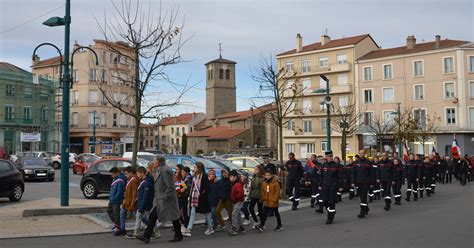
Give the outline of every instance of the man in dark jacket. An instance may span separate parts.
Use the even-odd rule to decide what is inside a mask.
[[[146,176],[146,169],[143,167],[139,167],[136,174],[140,181],[137,191],[137,211],[136,215],[134,231],[132,235],[127,235],[126,238],[136,238],[142,222],[146,224],[148,223],[147,219],[153,206],[154,190],[154,181],[151,175]]]
[[[419,165],[415,159],[414,155],[410,153],[409,158],[409,159],[406,163],[406,168],[407,188],[407,192],[406,201],[410,201],[411,197],[411,193],[413,193],[414,197],[414,201],[418,201],[418,186],[419,178],[420,174]]]
[[[349,158],[348,163],[344,169],[345,171],[344,176],[345,174],[344,184],[344,188],[347,188],[349,192],[349,199],[352,200],[355,196],[355,188],[353,188],[351,184],[351,180],[353,168],[354,160],[353,162],[352,158]]]
[[[397,158],[393,160],[393,174],[392,178],[393,182],[393,190],[395,202],[396,205],[401,205],[401,188],[403,183],[404,185],[405,177],[405,170],[404,166],[401,161],[401,160]]]
[[[430,197],[432,192],[432,185],[434,177],[434,170],[433,161],[428,157],[426,157],[423,164],[422,176],[424,185],[424,187],[426,190],[427,196]]]
[[[388,155],[385,151],[382,155],[382,159],[380,161],[378,165],[377,176],[377,182],[381,184],[382,190],[382,198],[383,196],[385,203],[385,207],[383,208],[387,211],[390,210],[391,200],[391,187],[393,182],[393,163],[388,157]]]
[[[312,166],[311,173],[308,177],[309,184],[311,185],[311,198],[310,205],[312,209],[315,205],[315,203],[319,204],[319,202],[320,198],[322,203],[322,197],[320,197],[319,186],[319,182],[321,171],[320,172],[321,167],[321,163],[317,160],[317,156],[313,153],[310,158],[309,158],[306,166]],[[322,209],[322,204],[321,207]]]
[[[337,191],[342,192],[342,185],[343,179],[342,177],[343,169],[340,163],[336,163],[333,159],[332,151],[325,151],[326,158],[326,162],[322,165],[321,170],[321,179],[319,183],[319,189],[322,193],[323,203],[326,208],[328,213],[327,218],[326,224],[332,224],[335,216],[336,211],[335,207],[337,198]]]
[[[272,175],[277,175],[277,167],[272,163],[270,161],[269,155],[263,155],[263,163],[260,165],[263,167],[264,171],[269,170],[271,171]]]
[[[368,214],[369,210],[367,198],[368,191],[370,187],[373,187],[373,183],[372,178],[373,180],[372,162],[365,157],[365,150],[361,149],[359,152],[359,159],[354,162],[352,178],[352,187],[358,187],[358,194],[360,198],[360,214],[357,216],[360,218],[364,218]]]
[[[445,157],[443,156],[442,155],[438,161],[437,161],[440,175],[438,179],[442,184],[445,184],[445,179],[446,177],[448,164]]]
[[[423,171],[424,167],[423,163],[424,163],[422,159],[422,155],[418,154],[415,155],[415,160],[418,165],[418,178],[419,178],[417,190],[418,190],[418,194],[420,198],[423,198],[423,195],[425,190],[425,186],[423,178]]]
[[[288,172],[288,184],[287,191],[289,198],[293,203],[292,210],[296,210],[300,200],[300,181],[304,173],[304,169],[300,161],[296,160],[295,157],[294,153],[289,153],[288,158],[289,156],[289,160],[287,162],[285,167]]]
[[[446,183],[452,183],[452,180],[454,172],[454,160],[453,160],[448,156],[446,156],[447,165],[446,176]]]

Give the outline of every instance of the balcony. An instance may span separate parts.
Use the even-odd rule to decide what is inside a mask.
[[[315,69],[316,74],[329,73],[333,73],[350,71],[351,69],[351,64],[349,63],[346,63],[342,64],[331,64],[327,66],[323,67],[316,67],[316,71]]]
[[[330,89],[330,93],[332,94],[347,93],[351,93],[352,91],[352,85],[332,85]]]

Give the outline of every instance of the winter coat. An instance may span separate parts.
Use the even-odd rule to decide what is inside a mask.
[[[419,172],[419,168],[418,170],[419,165],[416,160],[408,160],[406,163],[406,176],[408,180],[415,180],[420,177]]]
[[[218,197],[218,191],[219,191],[218,187],[218,183],[214,181],[215,182],[210,182],[210,187],[209,198],[210,206],[212,207],[216,207],[218,203],[219,198]]]
[[[270,170],[272,175],[276,175],[277,173],[277,168],[274,164],[270,163],[265,165],[265,164],[262,163],[261,165],[264,170],[264,171],[269,170]]]
[[[393,173],[392,180],[395,181],[404,181],[405,177],[405,169],[403,165],[404,164],[400,164],[396,165],[394,163],[393,168]]]
[[[342,165],[333,161],[329,162],[326,162],[322,165],[321,170],[321,179],[319,185],[319,187],[321,187],[325,189],[330,189],[334,190],[335,189],[342,188],[343,178],[343,169]]]
[[[210,189],[210,182],[209,182],[207,174],[203,173],[201,177],[200,187],[199,190],[199,194],[198,205],[196,209],[196,213],[205,214],[209,213],[211,212],[211,208],[209,199]],[[192,193],[196,184],[195,181],[196,177],[193,177],[193,181],[191,186],[191,190],[190,191],[192,196]],[[192,198],[189,202],[189,204],[192,204]]]
[[[383,182],[392,181],[393,175],[393,163],[392,161],[387,159],[388,160],[380,160],[377,171],[377,179]]]
[[[265,207],[272,208],[278,208],[279,204],[280,194],[280,185],[279,181],[277,177],[274,176],[269,180],[264,179],[262,183],[261,200],[263,203]]]
[[[295,180],[299,181],[302,177],[304,173],[304,169],[300,161],[295,159],[287,161],[286,166],[286,168],[288,172],[288,180]]]
[[[130,211],[135,211],[136,209],[137,189],[139,184],[139,180],[137,176],[130,178],[127,182],[125,188],[125,192],[124,199],[122,204],[122,208],[127,210]]]
[[[154,190],[154,185],[153,177],[151,176],[147,176],[146,178],[141,181],[138,187],[137,200],[137,208],[138,212],[143,213],[143,212],[151,210],[153,206]]]
[[[373,171],[372,162],[366,158],[362,158],[355,161],[352,168],[352,183],[357,184],[363,183],[364,184],[373,184],[374,173]]]
[[[154,198],[154,208],[155,206],[158,215],[158,219],[162,222],[173,221],[179,219],[180,215],[177,196],[175,189],[174,180],[174,174],[172,170],[168,165],[162,164],[156,169],[157,177],[154,186],[155,195]]]
[[[244,184],[240,181],[236,181],[232,186],[230,199],[233,204],[244,201]]]
[[[112,204],[121,204],[123,201],[124,197],[125,181],[126,181],[124,176],[125,175],[121,174],[119,176],[113,179],[111,186],[109,197],[109,202]]]
[[[225,178],[223,177],[217,182],[218,184],[218,199],[224,201],[228,200],[230,198],[231,188],[231,183],[229,178]]]
[[[252,198],[260,198],[261,196],[261,191],[263,179],[263,177],[261,176],[254,175],[254,176],[252,179],[250,189],[249,197]]]

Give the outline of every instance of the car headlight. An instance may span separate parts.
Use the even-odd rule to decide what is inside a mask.
[[[23,173],[28,174],[33,174],[33,171],[29,169],[27,169],[23,171],[25,172]]]

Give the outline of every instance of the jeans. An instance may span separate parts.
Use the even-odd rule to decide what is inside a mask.
[[[248,201],[244,201],[241,209],[244,215],[246,220],[249,220],[250,216],[249,210],[249,206],[250,202]]]
[[[158,217],[156,207],[154,207],[151,211],[148,220],[148,225],[143,235],[143,237],[148,238],[150,238],[152,234],[158,219]],[[182,237],[181,229],[180,226],[179,219],[177,219],[172,221],[173,226],[175,234],[175,238],[178,237]]]
[[[263,203],[261,203],[259,198],[251,198],[249,209],[250,213],[251,214],[254,221],[254,222],[258,222],[257,216],[254,209],[255,205],[257,205],[257,207],[259,215],[262,215],[263,211],[262,209],[263,205]]]
[[[196,207],[193,206],[191,209],[190,214],[189,222],[187,228],[188,230],[192,230],[196,216]],[[206,213],[205,215],[204,213],[206,223],[212,223],[211,214],[212,213]]]
[[[120,228],[121,230],[125,230],[125,227],[127,218],[127,214],[128,210],[121,208],[120,211]]]
[[[148,224],[148,218],[150,214],[150,211],[145,211],[141,213],[138,210],[135,217],[135,224],[134,231],[138,231],[140,229],[141,223]]]
[[[117,204],[109,203],[107,209],[107,213],[110,219],[114,224],[118,226],[120,223],[120,204]]]
[[[242,222],[241,209],[243,205],[243,202],[238,202],[234,204],[234,207],[232,213],[232,225],[234,229],[237,229],[242,226]]]

